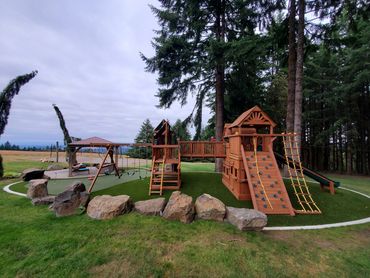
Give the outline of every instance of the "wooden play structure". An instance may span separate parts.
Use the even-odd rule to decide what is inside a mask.
[[[298,145],[295,139],[295,134],[274,134],[274,128],[277,124],[263,111],[257,106],[242,113],[233,123],[225,124],[223,141],[219,142],[213,141],[184,141],[178,140],[174,144],[173,135],[168,121],[164,120],[154,129],[153,140],[152,144],[129,144],[115,143],[96,137],[72,143],[70,146],[75,148],[75,152],[84,147],[102,147],[106,149],[106,153],[92,182],[88,191],[90,192],[105,166],[113,166],[116,174],[120,175],[118,169],[118,150],[120,146],[152,147],[152,160],[149,187],[149,195],[156,194],[162,195],[164,190],[179,190],[181,186],[181,158],[224,158],[222,182],[238,200],[251,200],[254,208],[267,214],[284,214],[288,215],[303,214],[320,214],[321,212],[311,195],[309,188],[305,179],[305,174],[321,183],[322,188],[328,187],[333,195],[335,187],[339,184],[317,173],[302,166]],[[286,165],[289,176],[290,185],[293,189],[299,208],[293,208],[292,204],[279,169],[277,161]],[[274,153],[273,144],[277,138],[281,138],[284,148],[284,155]],[[105,163],[109,156],[111,163]]]
[[[304,176],[308,169],[302,166],[298,147],[294,134],[274,134],[275,122],[256,105],[242,114],[232,124],[225,124],[224,131],[224,138],[223,142],[203,141],[180,141],[176,144],[172,144],[172,136],[169,123],[164,120],[158,125],[154,132],[153,145],[152,171],[149,186],[149,194],[162,194],[165,189],[178,190],[181,186],[181,158],[224,158],[224,163],[222,177],[222,182],[238,200],[251,200],[255,209],[259,210],[267,214],[282,214],[293,215],[297,213],[304,214],[320,214],[321,212],[311,195]],[[285,152],[284,156],[285,164],[288,165],[289,180],[300,208],[294,209],[290,200],[273,151],[273,143],[278,138],[282,138]],[[330,187],[331,192],[334,192],[334,182],[322,176],[321,184]]]

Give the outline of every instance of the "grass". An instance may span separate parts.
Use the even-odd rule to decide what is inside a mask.
[[[334,174],[328,174],[329,177],[335,180],[336,180],[340,181],[343,186],[356,190],[360,191],[366,194],[370,195],[370,177],[368,176],[353,176]]]
[[[0,249],[0,261],[1,277],[157,277],[300,277],[336,277],[341,276],[368,277],[370,272],[370,225],[366,225],[318,231],[260,232],[262,233],[242,232],[225,223],[216,223],[208,221],[197,221],[189,225],[165,220],[159,217],[146,217],[133,213],[105,221],[94,221],[84,215],[62,218],[57,218],[45,207],[33,207],[27,199],[7,194],[0,191],[0,218],[1,226]]]
[[[189,225],[173,221],[167,221],[159,217],[147,217],[132,213],[106,221],[94,221],[84,214],[65,218],[56,218],[45,206],[33,207],[28,199],[8,194],[0,190],[0,258],[0,277],[203,277],[341,277],[345,276],[358,277],[370,277],[370,224],[341,228],[314,231],[254,232],[240,232],[231,225],[206,221],[196,221]],[[235,206],[244,206],[245,202],[238,203],[220,182],[219,176],[215,174],[183,172],[183,191],[194,196],[201,194],[207,185],[211,194],[219,197],[229,204]],[[325,209],[344,217],[351,216],[351,212],[360,204],[364,204],[364,200],[349,192],[338,190],[337,196],[319,192],[319,186],[313,185],[312,191],[319,205],[323,202],[331,205]],[[135,199],[147,198],[148,180],[137,180],[105,189],[93,194],[120,194],[124,191]],[[288,220],[307,222],[306,216],[289,217],[269,216],[269,225],[279,225]],[[187,169],[212,169],[213,165],[201,164],[188,166],[184,163],[183,171]],[[360,182],[358,189],[368,188],[366,182]],[[1,187],[16,180],[0,181]],[[320,216],[311,216],[320,223]]]
[[[28,168],[37,168],[41,169],[46,170],[49,165],[52,164],[57,164],[55,163],[49,163],[37,161],[4,161],[4,165],[3,165],[5,170],[4,173],[4,177],[7,178],[13,178],[18,177],[21,175],[22,171]],[[57,163],[60,165],[64,167],[68,167],[66,163]]]

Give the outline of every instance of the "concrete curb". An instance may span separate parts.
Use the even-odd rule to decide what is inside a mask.
[[[8,193],[24,197],[27,197],[27,195],[23,193],[17,192],[10,189],[10,187],[14,185],[23,182],[21,181],[17,181],[19,182],[15,182],[5,186],[4,188],[3,186],[3,190]]]
[[[263,231],[278,231],[299,230],[315,230],[331,228],[349,226],[370,223],[370,217],[365,218],[351,221],[342,222],[329,224],[313,225],[297,226],[293,226],[267,227],[263,228]],[[349,189],[341,186],[339,189],[347,190],[365,197],[369,199],[370,199],[370,196],[366,194],[359,192],[355,190]]]

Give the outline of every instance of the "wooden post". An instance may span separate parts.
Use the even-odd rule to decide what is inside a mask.
[[[91,192],[95,184],[98,177],[99,176],[105,162],[110,152],[112,147],[110,145],[108,149],[107,147],[107,151],[99,167],[98,171],[95,176],[88,190],[88,193],[92,193]]]
[[[56,161],[58,164],[59,160],[59,143],[57,140],[56,145]]]
[[[69,152],[68,155],[69,171],[69,172],[68,176],[71,177],[72,177],[72,165],[73,167],[72,163],[73,165],[72,158],[72,152]]]
[[[118,155],[119,150],[119,146],[116,146],[115,149],[115,162],[117,170],[119,166],[119,164],[118,166],[119,162]]]

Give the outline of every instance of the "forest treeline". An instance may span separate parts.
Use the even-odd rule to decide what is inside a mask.
[[[294,131],[300,133],[303,161],[307,166],[317,170],[364,174],[370,174],[370,123],[369,119],[370,107],[369,93],[370,73],[370,30],[368,1],[361,0],[309,1],[301,0],[279,1],[239,0],[230,1],[160,0],[160,7],[151,7],[160,25],[152,42],[155,53],[152,57],[142,56],[147,70],[157,74],[159,87],[157,94],[160,107],[169,108],[175,100],[185,105],[190,95],[197,97],[193,113],[183,122],[195,124],[196,129],[195,140],[204,139],[214,136],[219,141],[223,123],[232,121],[248,108],[258,105],[279,124],[275,132]],[[205,104],[213,110],[213,116],[207,124],[202,123],[202,108]]]

